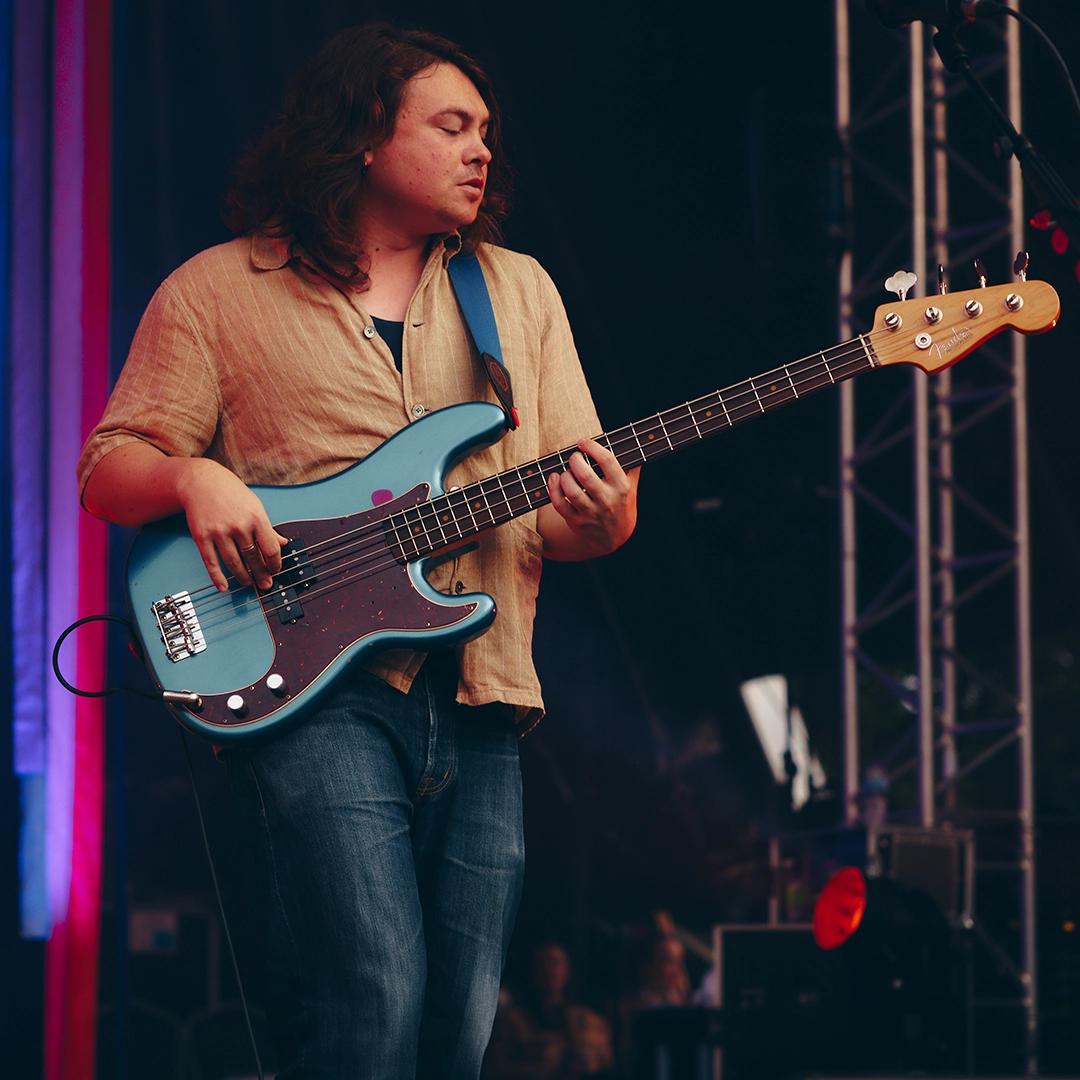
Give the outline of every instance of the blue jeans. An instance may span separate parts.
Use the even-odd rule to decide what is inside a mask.
[[[452,658],[431,655],[406,696],[364,671],[342,677],[330,701],[297,727],[254,749],[226,753],[231,781],[247,821],[256,879],[251,885],[266,921],[267,1011],[279,1050],[279,1080],[330,1078],[337,1080],[448,1080],[478,1077],[497,1006],[501,972],[520,894],[524,857],[517,735],[509,705],[468,708],[453,703],[456,673]]]

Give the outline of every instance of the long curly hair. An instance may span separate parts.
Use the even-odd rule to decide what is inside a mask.
[[[292,240],[330,281],[342,288],[363,289],[369,278],[363,267],[362,238],[356,234],[357,213],[365,191],[364,150],[391,137],[405,85],[412,77],[437,62],[453,63],[473,82],[491,114],[485,141],[492,153],[485,192],[475,222],[460,229],[463,247],[500,239],[499,223],[508,211],[510,175],[500,151],[501,122],[491,83],[480,64],[450,40],[428,31],[402,29],[383,22],[348,28],[333,37],[299,69],[289,87],[280,116],[239,159],[226,205],[226,223],[237,235],[260,231]]]

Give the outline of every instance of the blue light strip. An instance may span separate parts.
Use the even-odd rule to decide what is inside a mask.
[[[5,449],[10,458],[11,516],[4,533],[11,555],[10,619],[13,660],[13,765],[21,785],[20,863],[22,879],[21,926],[24,937],[46,937],[51,929],[47,897],[45,852],[46,684],[48,665],[46,630],[47,413],[47,234],[49,178],[48,121],[50,73],[49,6],[34,0],[14,0],[14,29],[7,43],[13,60],[5,69],[11,73],[10,98],[4,111],[12,136],[10,184],[4,206],[13,208],[8,236],[11,272],[0,291],[9,304],[3,341],[15,363],[5,364],[3,375],[7,398]]]

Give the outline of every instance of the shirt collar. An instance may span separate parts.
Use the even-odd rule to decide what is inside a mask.
[[[251,235],[250,259],[253,266],[258,270],[269,271],[281,269],[289,264],[294,254],[303,259],[302,252],[294,251],[292,238],[288,236],[275,236],[262,232],[256,232]],[[441,249],[443,265],[447,265],[451,257],[462,249],[462,239],[459,232],[454,231],[438,239],[435,243],[435,250]]]
[[[442,237],[441,241],[443,252],[443,265],[446,266],[452,256],[461,251],[463,241],[459,232],[455,231]]]
[[[250,260],[255,269],[267,271],[281,269],[290,262],[291,239],[286,236],[272,236],[262,232],[256,232],[251,235]]]

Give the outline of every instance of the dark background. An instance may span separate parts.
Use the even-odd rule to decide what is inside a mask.
[[[338,28],[376,16],[436,29],[458,40],[488,67],[500,95],[516,193],[505,243],[539,258],[562,291],[601,418],[611,428],[837,341],[832,5],[513,5],[196,3],[118,3],[115,67],[114,357],[118,369],[142,309],[160,280],[195,251],[229,238],[220,218],[231,162],[273,115],[291,70]],[[522,745],[527,801],[528,881],[510,966],[518,974],[529,941],[553,933],[573,946],[581,991],[601,1005],[626,972],[628,942],[658,908],[704,935],[711,923],[764,917],[764,835],[788,823],[737,695],[740,681],[766,672],[788,675],[831,783],[840,782],[837,395],[827,393],[649,468],[642,479],[638,532],[620,552],[595,564],[547,564],[535,639],[549,716]],[[1074,250],[1057,257],[1042,233],[1031,232],[1032,275],[1054,282],[1063,300],[1062,326],[1032,343],[1029,354],[1037,758],[1045,951],[1071,956],[1059,925],[1080,912],[1074,842],[1080,814],[1076,600],[1080,591],[1078,370],[1071,314],[1079,295]],[[126,959],[116,931],[131,906],[210,904],[206,866],[177,735],[166,715],[129,704],[113,710],[102,1001],[136,999],[187,1012],[198,1006],[205,978],[198,942],[160,971]],[[1080,125],[1042,48],[1025,32],[1025,130],[1077,187]],[[231,864],[238,845],[218,766],[202,744],[192,746],[220,860]],[[1023,8],[1048,31],[1076,72],[1080,30],[1070,5],[1032,1]],[[853,12],[852,47],[857,56],[887,59],[906,42]],[[1046,998],[1073,1017],[1078,968],[1049,966]],[[904,110],[894,135],[877,146],[882,164],[907,186]],[[992,167],[991,134],[978,119],[957,134],[969,156]],[[911,654],[910,638],[898,633],[880,646],[899,665]],[[102,1030],[103,1061],[112,1061],[120,1027],[107,1018]],[[1080,1053],[1066,1045],[1057,1068],[1080,1067]],[[1003,466],[990,447],[984,465],[990,483]],[[126,545],[119,531],[112,551],[116,581]],[[895,370],[879,374],[902,393],[909,376]],[[814,811],[827,822],[839,814],[826,803]],[[990,267],[992,281],[1006,280],[1005,265]],[[975,647],[994,652],[991,631]],[[879,214],[902,214],[884,199]]]

